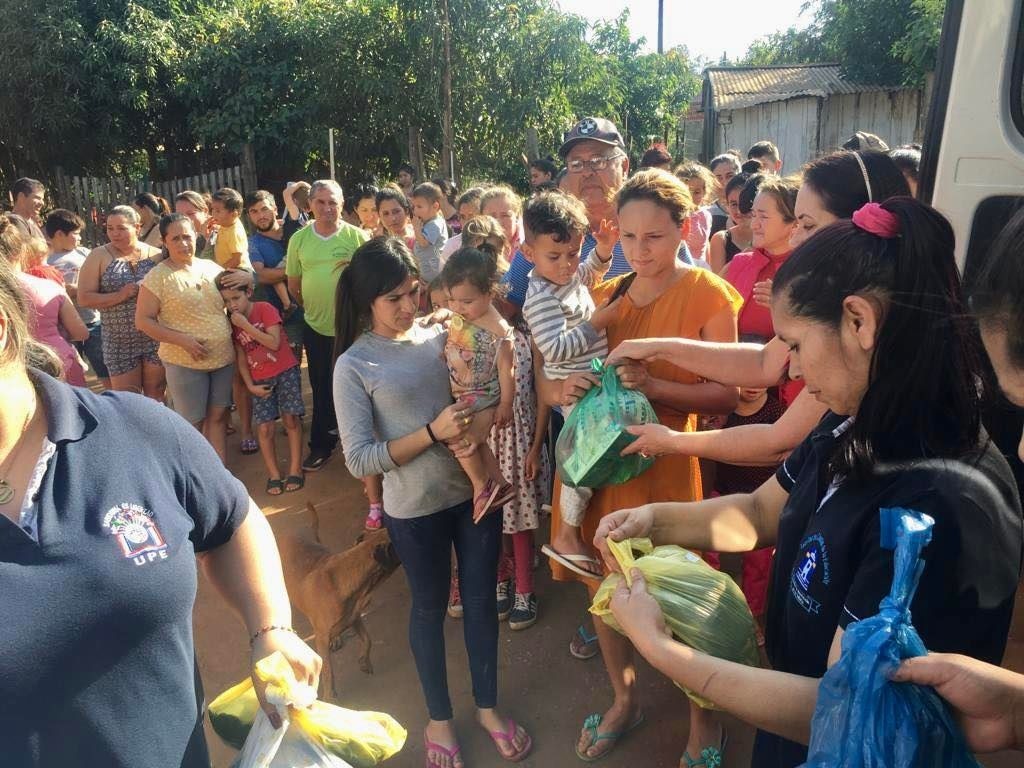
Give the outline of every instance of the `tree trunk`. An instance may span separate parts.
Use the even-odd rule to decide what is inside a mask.
[[[445,178],[454,179],[454,164],[453,160],[454,148],[452,118],[451,36],[451,25],[448,0],[441,0],[442,11],[441,18],[444,57],[442,79],[442,102],[443,106],[442,125],[441,170]]]
[[[244,188],[243,192],[253,192],[258,188],[257,172],[254,149],[250,141],[243,144],[241,155],[241,165],[242,181]]]
[[[526,130],[526,152],[527,158],[531,161],[535,160],[539,158],[539,141],[537,129],[529,126]]]

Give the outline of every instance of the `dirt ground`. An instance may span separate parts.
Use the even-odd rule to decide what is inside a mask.
[[[553,583],[543,562],[535,575],[541,618],[532,628],[516,633],[503,624],[499,642],[499,705],[531,731],[535,744],[532,755],[520,764],[527,768],[558,768],[581,765],[572,748],[581,723],[589,713],[603,711],[610,701],[610,691],[600,658],[579,662],[568,654],[568,643],[585,610],[585,594],[580,586]],[[374,676],[361,674],[356,663],[357,648],[350,643],[332,656],[342,706],[354,709],[391,713],[409,732],[407,746],[386,765],[404,768],[423,765],[422,729],[426,714],[407,639],[409,596],[401,569],[377,590],[366,622],[373,639]],[[229,437],[229,468],[245,483],[277,533],[308,524],[305,503],[312,500],[320,512],[322,541],[334,551],[352,545],[361,528],[366,508],[361,486],[347,473],[339,453],[318,473],[309,475],[304,491],[273,498],[264,495],[265,472],[259,455],[241,456],[237,434]],[[641,662],[640,675],[647,723],[622,741],[616,751],[600,762],[607,768],[675,768],[685,743],[687,730],[687,701],[681,691]],[[208,701],[248,673],[248,645],[245,629],[207,582],[202,580],[193,617],[197,650]],[[474,720],[469,676],[459,621],[447,620],[446,631],[449,683],[467,768],[496,768],[505,764]],[[723,766],[749,766],[753,729],[730,717],[722,718],[730,737]],[[1008,666],[1024,671],[1024,606],[1019,592],[1014,637],[1007,654]],[[235,754],[206,725],[214,768],[228,768]],[[994,768],[1021,766],[1019,754],[986,757],[984,764]],[[297,613],[294,624],[301,634],[310,632],[306,619]],[[287,450],[281,436],[278,450]]]

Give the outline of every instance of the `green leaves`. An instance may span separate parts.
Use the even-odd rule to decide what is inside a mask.
[[[343,177],[371,170],[388,175],[405,153],[409,126],[421,128],[428,165],[440,166],[443,51],[439,0],[52,0],[48,3],[9,0],[0,36],[0,100],[0,159],[47,172],[59,164],[69,173],[107,174],[137,169],[141,157],[151,174],[194,173],[199,164],[231,164],[244,143],[253,144],[260,173],[273,179],[303,171],[321,172],[328,128],[336,129],[338,162]],[[638,150],[683,112],[700,81],[685,49],[659,56],[641,53],[642,43],[630,39],[626,15],[590,26],[583,18],[562,12],[553,0],[450,0],[454,151],[461,176],[525,181],[520,159],[528,126],[537,129],[542,153],[556,151],[562,132],[584,114],[606,115],[629,131]]]
[[[834,61],[840,63],[850,81],[887,85],[920,84],[927,73],[934,69],[945,0],[821,0],[816,3],[805,3],[804,12],[814,9],[814,19],[806,29],[790,28],[754,41],[741,63],[753,66]]]

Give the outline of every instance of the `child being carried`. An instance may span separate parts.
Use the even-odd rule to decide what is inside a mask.
[[[445,353],[454,398],[469,402],[467,448],[469,441],[478,448],[470,455],[458,460],[474,486],[474,521],[478,522],[489,511],[500,508],[514,498],[515,488],[505,481],[497,461],[487,443],[492,426],[503,428],[512,421],[513,398],[515,393],[512,330],[492,304],[500,273],[496,255],[490,249],[460,248],[446,262],[441,278],[447,292],[448,308],[455,314],[450,318]]]
[[[608,356],[608,346],[605,330],[618,312],[618,301],[596,308],[589,292],[608,271],[611,261],[601,261],[595,248],[585,262],[580,262],[582,241],[588,227],[585,208],[580,201],[558,192],[538,194],[527,203],[523,216],[525,236],[522,252],[532,265],[523,312],[537,347],[543,356],[545,374],[549,379],[563,380],[576,373],[590,373],[592,360]],[[601,578],[601,567],[581,538],[580,527],[593,492],[591,488],[573,488],[563,484],[559,499],[562,525],[550,545],[542,547],[542,551],[568,569],[589,578]],[[603,222],[599,238],[614,245],[618,233],[614,224]],[[567,417],[573,406],[562,406],[562,414]]]

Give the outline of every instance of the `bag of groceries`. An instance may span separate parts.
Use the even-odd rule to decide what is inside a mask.
[[[760,666],[755,623],[742,591],[731,577],[713,568],[695,553],[675,545],[654,546],[649,539],[628,539],[617,542],[609,538],[606,543],[622,570],[622,574],[614,573],[605,578],[595,595],[590,611],[617,631],[621,631],[610,610],[611,597],[623,579],[631,585],[631,568],[638,568],[645,579],[648,590],[661,607],[666,624],[676,639],[688,646],[707,654],[751,666]],[[702,707],[713,708],[712,703],[683,688],[687,695]]]
[[[623,483],[636,477],[653,465],[654,459],[635,454],[623,457],[620,452],[637,438],[626,431],[627,426],[659,422],[652,407],[644,393],[623,388],[614,366],[606,367],[596,358],[592,363],[593,372],[601,378],[601,386],[591,388],[578,402],[568,417],[556,443],[556,463],[563,483],[572,487],[595,488]]]
[[[806,766],[818,768],[865,768],[876,766],[891,768],[972,768],[979,766],[941,699],[932,688],[890,681],[890,676],[903,660],[928,653],[911,622],[910,606],[924,565],[919,556],[930,540],[934,519],[911,509],[881,509],[881,546],[895,550],[893,583],[889,595],[882,600],[879,614],[848,625],[842,638],[842,656],[827,672],[819,685]]]
[[[210,719],[214,730],[227,744],[242,750],[232,768],[370,768],[398,753],[404,745],[407,733],[395,719],[383,713],[353,711],[316,700],[317,690],[296,680],[290,664],[278,651],[256,663],[256,674],[262,682],[268,683],[267,699],[277,707],[283,722],[281,729],[274,729],[267,716],[260,707],[250,677],[226,691],[209,704]]]

